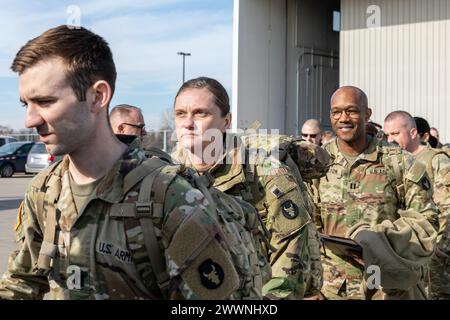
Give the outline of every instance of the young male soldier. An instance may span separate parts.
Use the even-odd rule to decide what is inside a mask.
[[[362,258],[358,251],[359,246],[333,246],[325,241],[324,272],[324,285],[321,292],[328,299],[373,299],[380,298],[391,299],[425,298],[418,283],[422,275],[420,268],[428,263],[433,251],[436,235],[437,211],[431,199],[431,187],[424,166],[397,147],[387,145],[375,137],[366,135],[365,124],[371,116],[365,93],[357,87],[345,86],[338,89],[331,97],[331,106],[330,119],[337,138],[326,144],[325,148],[334,160],[325,177],[321,178],[319,188],[321,217],[324,234],[353,239],[362,247]]]
[[[433,299],[450,299],[450,275],[448,271],[450,267],[450,237],[449,239],[450,229],[449,223],[450,215],[450,158],[446,152],[432,148],[429,145],[421,143],[421,138],[418,133],[415,120],[410,114],[404,111],[393,111],[384,119],[384,130],[388,138],[389,143],[395,141],[403,149],[411,153],[415,158],[426,166],[427,173],[430,178],[433,191],[433,200],[439,211],[439,229],[435,253],[430,264],[430,282],[427,278],[425,283],[429,283],[429,296]],[[424,119],[425,123],[425,127],[430,127]]]
[[[143,152],[135,143],[127,147],[115,137],[108,123],[108,107],[114,91],[116,71],[109,45],[99,36],[85,29],[60,26],[48,30],[22,47],[13,61],[12,69],[19,74],[19,89],[20,99],[26,108],[25,126],[29,128],[36,128],[41,140],[52,155],[68,154],[64,160],[52,166],[35,177],[28,187],[16,229],[20,249],[11,255],[7,271],[0,281],[0,299],[40,299],[48,290],[50,299],[142,299],[183,298],[222,299],[235,296],[241,279],[230,260],[230,248],[215,218],[215,214],[200,192],[181,177],[166,170],[165,162],[157,158],[146,160]]]
[[[137,107],[125,104],[121,104],[114,107],[111,111],[109,116],[110,122],[113,132],[117,135],[125,135],[142,137],[146,135],[145,124],[141,109]]]
[[[246,156],[245,162],[240,161],[242,155],[239,148],[222,149],[224,144],[226,129],[231,125],[231,116],[228,95],[223,86],[216,80],[205,77],[188,80],[183,84],[176,95],[174,104],[175,124],[179,147],[172,155],[176,160],[195,169],[201,174],[214,177],[213,185],[220,190],[248,201],[257,208],[271,235],[270,242],[272,249],[266,248],[272,268],[272,279],[265,284],[263,292],[267,299],[301,299],[305,296],[318,295],[322,282],[322,268],[320,264],[320,253],[317,235],[304,201],[302,192],[289,168],[273,158],[268,159],[276,166],[268,168],[270,172],[264,175],[261,163],[251,164]],[[208,152],[214,144],[221,151]]]

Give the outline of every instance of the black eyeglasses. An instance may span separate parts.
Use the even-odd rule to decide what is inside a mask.
[[[306,138],[307,137],[316,138],[318,134],[306,134],[302,133],[302,135],[301,133],[302,137]]]
[[[134,124],[126,123],[122,123],[122,124],[131,126],[138,129],[142,131],[145,130],[145,124],[138,125]]]
[[[361,111],[356,109],[350,109],[346,110],[333,110],[330,112],[331,116],[334,120],[339,120],[342,115],[342,113],[345,113],[347,117],[351,118],[352,119],[358,119],[360,116]]]

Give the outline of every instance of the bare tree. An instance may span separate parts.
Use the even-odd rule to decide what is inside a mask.
[[[161,121],[159,127],[157,131],[149,131],[146,136],[144,140],[145,140],[145,145],[150,146],[157,147],[163,149],[165,148],[165,151],[170,152],[174,146],[176,142],[174,138],[175,127],[173,113],[171,108],[163,111],[161,115]]]
[[[161,116],[161,124],[159,130],[169,130],[173,131],[175,130],[174,117],[173,113],[173,109],[167,109],[165,110],[164,110]]]

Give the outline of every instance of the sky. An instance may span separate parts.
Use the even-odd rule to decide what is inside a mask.
[[[93,0],[89,1],[33,0],[0,0],[0,125],[8,126],[15,129],[22,129],[25,112],[19,101],[17,75],[10,70],[10,66],[16,53],[26,42],[52,27],[64,24],[78,24],[100,35],[109,43],[112,50],[118,75],[115,94],[110,106],[125,103],[142,108],[148,129],[158,129],[161,123],[163,112],[172,109],[174,96],[182,82],[182,57],[176,53],[180,51],[192,53],[186,60],[185,80],[201,76],[207,76],[219,80],[230,93],[231,89],[232,57],[232,30],[233,0],[227,0]]]

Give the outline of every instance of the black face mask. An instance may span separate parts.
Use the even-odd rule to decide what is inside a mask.
[[[121,142],[126,144],[129,145],[137,138],[138,138],[138,136],[132,135],[120,134],[116,134],[116,136]]]
[[[432,148],[436,148],[438,144],[438,140],[433,136],[429,135],[428,143],[429,143]]]

